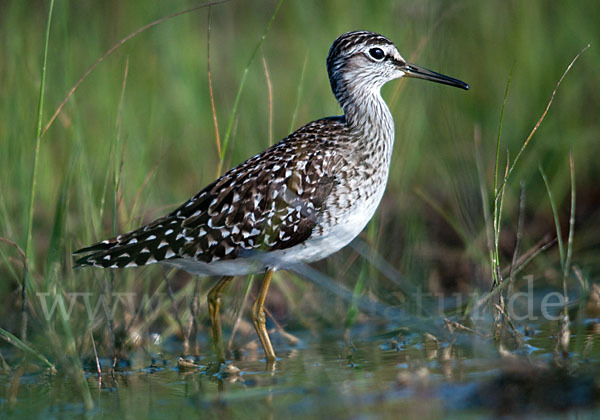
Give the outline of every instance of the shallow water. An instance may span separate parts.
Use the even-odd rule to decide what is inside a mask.
[[[309,334],[301,335],[299,344],[290,347],[279,334],[274,334],[274,344],[280,356],[274,367],[269,367],[261,358],[261,352],[250,350],[239,352],[219,370],[211,354],[194,360],[197,367],[189,369],[178,368],[179,355],[164,353],[150,354],[142,349],[134,350],[113,374],[109,373],[110,360],[101,360],[103,374],[99,377],[94,361],[85,365],[85,379],[94,407],[87,411],[79,389],[70,375],[35,373],[18,376],[17,372],[2,373],[0,379],[3,384],[0,405],[3,418],[69,418],[74,417],[109,418],[303,418],[309,417],[366,419],[375,418],[413,418],[426,419],[513,415],[552,418],[562,415],[593,418],[600,414],[597,405],[600,387],[595,374],[598,370],[600,339],[598,335],[585,333],[584,340],[589,350],[585,360],[570,361],[564,370],[553,367],[553,340],[548,331],[540,328],[515,356],[502,357],[495,350],[490,339],[464,334],[453,342],[443,342],[430,335],[391,332],[385,336],[369,336],[361,329],[351,343],[344,342],[337,332],[323,332],[317,337]],[[157,347],[160,352],[178,344],[171,342]],[[596,320],[589,320],[588,324],[597,324]]]

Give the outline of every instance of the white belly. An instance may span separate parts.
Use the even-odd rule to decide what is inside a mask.
[[[309,239],[302,243],[286,249],[262,253],[258,251],[250,257],[216,261],[209,263],[201,262],[191,258],[186,258],[160,261],[165,264],[175,266],[194,274],[213,276],[237,276],[263,272],[268,268],[293,270],[295,265],[302,263],[308,263],[322,259],[338,251],[352,241],[364,228],[375,212],[381,200],[385,187],[385,183],[364,202],[343,213],[335,215],[338,221],[330,226],[323,226],[322,234],[316,234],[318,228]]]

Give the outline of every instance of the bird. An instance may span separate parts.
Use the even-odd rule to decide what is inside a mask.
[[[258,273],[265,273],[251,311],[251,318],[268,362],[276,361],[276,355],[267,332],[264,305],[273,274],[276,270],[292,270],[300,264],[310,263],[324,258],[346,246],[362,231],[374,214],[383,196],[389,174],[395,130],[393,117],[379,90],[389,81],[403,77],[423,79],[467,90],[469,85],[459,80],[407,62],[392,41],[377,33],[363,30],[344,33],[334,41],[329,51],[326,62],[331,89],[344,114],[319,119],[304,125],[274,145],[228,171],[170,213],[139,228],[78,250],[75,267],[91,266],[107,268],[135,267],[158,263],[176,267],[195,275],[221,277],[207,295],[213,340],[221,340],[221,325],[219,315],[222,293],[234,277]],[[221,352],[220,362],[226,361]]]

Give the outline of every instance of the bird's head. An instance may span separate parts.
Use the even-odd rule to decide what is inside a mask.
[[[387,38],[377,33],[366,31],[356,31],[346,33],[337,38],[332,45],[327,58],[327,68],[332,89],[338,99],[350,90],[359,89],[374,90],[378,91],[386,82],[402,77],[411,77],[424,79],[468,90],[469,85],[461,81],[409,63],[403,58],[394,44]]]

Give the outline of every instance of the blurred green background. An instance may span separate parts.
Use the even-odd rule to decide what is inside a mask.
[[[555,220],[539,167],[546,171],[564,238],[568,233],[570,209],[569,152],[573,153],[576,181],[575,233],[567,287],[575,305],[585,308],[588,291],[600,272],[600,73],[600,2],[592,1],[497,0],[427,1],[284,1],[258,51],[252,56],[278,4],[276,0],[227,2],[207,8],[172,18],[138,34],[113,52],[84,80],[40,141],[30,252],[26,247],[44,40],[50,1],[0,1],[0,337],[11,344],[0,345],[0,409],[15,407],[14,416],[83,412],[98,406],[97,414],[126,413],[198,415],[197,409],[220,407],[224,385],[231,385],[232,411],[246,417],[277,407],[286,416],[309,404],[321,416],[325,406],[334,417],[362,412],[398,415],[398,408],[421,418],[425,406],[433,419],[445,412],[441,404],[417,398],[406,405],[395,390],[421,388],[421,366],[429,366],[438,380],[474,380],[480,373],[445,371],[444,359],[466,360],[466,369],[494,370],[500,347],[525,349],[506,340],[495,342],[486,316],[474,335],[420,335],[419,331],[439,332],[442,316],[432,303],[427,320],[411,292],[441,293],[489,291],[492,283],[485,214],[491,213],[496,145],[507,83],[511,79],[502,126],[498,172],[503,173],[507,154],[512,161],[542,114],[561,75],[578,52],[592,43],[566,76],[547,115],[517,165],[506,190],[499,242],[501,270],[511,266],[518,224],[520,188],[525,192],[519,256],[531,254],[556,236]],[[277,272],[266,306],[283,327],[304,339],[302,346],[288,345],[284,334],[274,334],[274,345],[282,359],[278,373],[263,370],[251,325],[246,322],[251,281],[239,279],[231,285],[222,308],[226,337],[234,337],[229,357],[257,374],[235,386],[202,375],[184,376],[175,367],[178,354],[204,354],[210,361],[205,296],[214,281],[155,266],[125,270],[72,269],[71,251],[164,215],[213,180],[221,172],[244,161],[310,120],[341,113],[330,91],[325,62],[330,45],[342,32],[360,29],[374,30],[390,38],[409,61],[470,83],[470,92],[416,80],[395,80],[382,89],[396,122],[396,142],[387,192],[374,219],[354,243],[313,267],[326,277]],[[86,70],[118,41],[152,21],[199,4],[192,1],[55,1],[49,35],[42,128]],[[525,289],[524,276],[531,275],[537,291],[562,291],[562,268],[556,243],[523,266],[513,290]],[[546,361],[557,355],[557,323],[540,322],[522,329],[528,337],[526,355]],[[598,335],[586,335],[581,323],[574,322],[569,357],[582,363],[598,355]],[[248,71],[226,150],[219,156],[217,140],[223,143],[244,71]],[[132,312],[124,302],[109,323],[99,303],[114,304],[120,296],[135,296]],[[139,369],[135,375],[95,377],[96,354],[105,368]],[[197,319],[201,351],[181,345]],[[214,128],[208,77],[208,24],[210,28],[210,61],[218,135]],[[54,302],[73,310],[70,317],[43,315]],[[530,386],[554,396],[548,380]],[[193,296],[199,296],[198,313],[193,313]],[[90,303],[101,314],[89,318]],[[577,319],[597,316],[579,311]],[[272,402],[273,388],[283,395]],[[26,277],[23,255],[29,253]]]
[[[332,41],[344,31],[366,29],[382,33],[396,43],[404,57],[420,65],[466,81],[472,86],[468,92],[416,80],[396,80],[382,89],[396,121],[396,141],[388,189],[376,217],[360,237],[410,282],[437,292],[489,290],[491,279],[480,186],[492,197],[496,142],[506,84],[512,71],[500,146],[500,173],[508,153],[513,159],[545,108],[557,82],[574,55],[592,42],[561,84],[550,111],[519,162],[506,191],[500,244],[503,268],[511,262],[518,216],[520,182],[526,191],[522,254],[547,235],[555,236],[554,218],[538,166],[546,169],[565,235],[568,228],[570,183],[569,150],[574,154],[577,200],[573,262],[590,279],[600,272],[599,154],[600,150],[600,51],[595,43],[600,37],[600,3],[537,1],[285,1],[249,68],[223,164],[225,170],[257,153],[304,123],[341,112],[330,91],[324,60]],[[76,249],[121,231],[133,228],[169,211],[216,177],[219,163],[207,77],[207,8],[171,19],[139,34],[112,53],[86,78],[41,140],[33,228],[32,293],[103,289],[107,273],[91,269],[72,271],[70,253]],[[0,10],[0,235],[25,248],[42,54],[49,1],[3,1]],[[67,93],[93,63],[123,37],[158,18],[197,5],[191,1],[56,1],[50,31],[43,119],[44,127]],[[277,5],[277,1],[231,1],[211,8],[210,65],[221,142],[224,135],[242,75]],[[398,305],[397,285],[349,247],[315,267],[351,290],[361,278],[359,292]],[[0,327],[18,332],[23,264],[18,250],[2,242],[0,254]],[[348,305],[330,306],[325,314],[319,313],[319,289],[294,277],[290,287],[279,281],[272,294],[286,306],[312,306],[303,316],[321,316],[334,326],[342,327]],[[147,269],[118,271],[113,286],[118,290],[154,290],[161,283],[165,272],[153,266]],[[528,264],[526,273],[558,287],[561,274],[556,245]],[[475,139],[480,136],[484,178],[478,176],[475,160]],[[45,324],[34,322],[40,311],[33,302],[31,331]],[[188,276],[172,274],[182,288]]]

